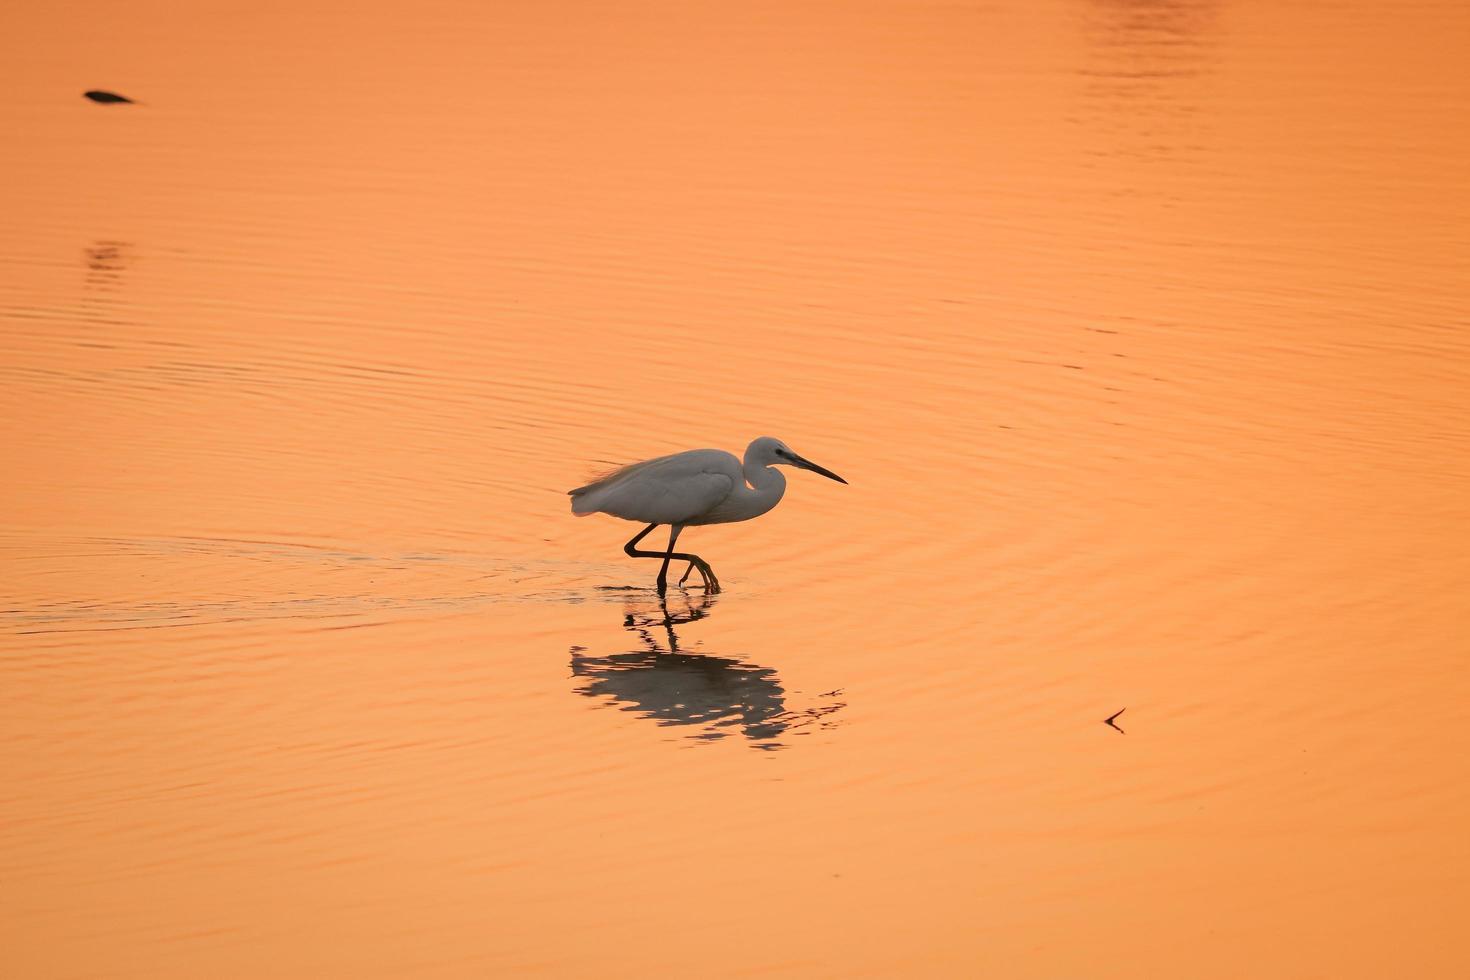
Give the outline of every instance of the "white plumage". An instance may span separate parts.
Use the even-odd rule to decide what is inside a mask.
[[[757,517],[773,508],[785,493],[786,481],[775,465],[794,465],[845,483],[839,476],[795,454],[780,440],[762,436],[748,445],[743,462],[728,452],[712,449],[692,450],[631,464],[570,492],[573,513],[578,516],[600,513],[649,525],[624,547],[629,556],[664,558],[658,581],[659,595],[664,594],[668,561],[674,557],[690,561],[690,567],[699,569],[709,591],[719,591],[718,583],[707,563],[697,556],[676,553],[673,548],[679,534],[685,526],[735,522]],[[635,545],[660,523],[672,526],[669,548],[664,552],[637,551]]]
[[[735,485],[744,482],[741,462],[728,452],[712,449],[701,449],[660,457],[623,467],[587,486],[571,491],[573,513],[581,517],[600,512],[627,520],[649,523],[691,524],[729,498]]]

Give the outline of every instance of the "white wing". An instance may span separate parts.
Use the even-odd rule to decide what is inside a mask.
[[[681,524],[706,513],[723,502],[743,475],[740,462],[731,454],[718,450],[706,449],[689,451],[633,464],[616,471],[591,484],[571,491],[573,512],[579,516],[600,512],[628,520],[646,523]]]

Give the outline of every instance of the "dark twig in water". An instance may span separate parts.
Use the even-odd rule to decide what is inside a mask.
[[[1120,733],[1125,734],[1127,733],[1114,722],[1126,709],[1126,707],[1119,710],[1105,720],[1105,724],[1113,728]]]
[[[115,93],[103,90],[89,90],[83,93],[84,97],[96,103],[105,104],[135,104],[132,99]]]

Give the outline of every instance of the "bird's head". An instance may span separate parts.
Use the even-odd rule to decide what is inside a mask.
[[[762,466],[781,465],[788,465],[812,471],[835,481],[846,484],[846,480],[829,470],[804,458],[793,451],[781,440],[770,437],[761,437],[754,440],[746,450],[746,460]]]

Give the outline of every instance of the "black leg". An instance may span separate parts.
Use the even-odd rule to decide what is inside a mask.
[[[701,577],[705,590],[711,593],[720,593],[721,587],[717,578],[714,574],[711,566],[706,562],[694,556],[677,583],[681,588],[692,572],[697,570]]]
[[[636,549],[636,545],[645,537],[659,525],[651,523],[625,544],[624,551],[631,557],[643,557],[653,553],[641,552]]]
[[[657,593],[661,598],[666,594],[667,584],[667,574],[670,561],[673,555],[677,539],[683,529],[683,525],[671,525],[671,531],[668,548],[656,580],[656,587]]]
[[[665,559],[660,575],[660,587],[659,594],[663,596],[668,562],[675,559],[689,562],[697,567],[705,580],[706,592],[717,593],[721,590],[709,564],[697,555],[672,551],[673,539],[677,537],[678,531],[673,531],[669,550],[656,552],[640,550],[635,546],[658,525],[650,524],[628,541],[624,548],[626,554],[632,557],[647,557]]]

